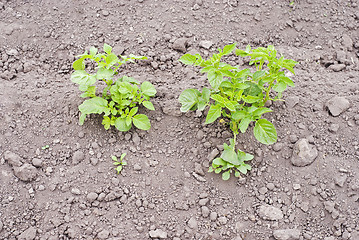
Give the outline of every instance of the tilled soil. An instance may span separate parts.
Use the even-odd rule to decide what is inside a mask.
[[[353,0],[300,1],[175,0],[63,1],[43,0],[10,1],[0,0],[0,168],[0,239],[174,239],[286,240],[295,239],[326,240],[359,239],[359,32],[359,3]],[[278,143],[268,146],[256,142],[250,129],[239,137],[238,148],[255,155],[251,172],[239,179],[233,177],[228,181],[221,180],[221,176],[206,172],[211,160],[218,154],[221,145],[231,137],[230,129],[219,123],[204,125],[205,116],[195,112],[183,114],[179,111],[178,95],[186,88],[200,88],[206,85],[206,77],[195,68],[182,65],[178,60],[185,52],[198,52],[207,57],[215,52],[217,48],[237,41],[240,48],[273,45],[287,58],[291,58],[299,62],[294,76],[295,86],[284,93],[285,102],[276,102],[271,106],[274,112],[266,115],[278,129]],[[124,134],[113,128],[107,131],[101,126],[101,116],[90,116],[82,127],[78,125],[78,106],[82,100],[77,86],[70,81],[74,58],[90,46],[102,47],[104,42],[114,46],[115,53],[144,55],[150,58],[136,65],[129,64],[123,68],[123,73],[142,81],[147,80],[154,84],[159,92],[153,101],[157,111],[151,112],[141,109],[151,119],[152,127],[149,131],[132,130]],[[128,164],[118,176],[111,161],[111,155],[120,156],[123,152],[127,153],[126,160]],[[226,61],[246,67],[249,63],[231,55]]]

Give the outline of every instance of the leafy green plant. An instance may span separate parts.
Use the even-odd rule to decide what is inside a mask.
[[[122,153],[121,157],[120,155],[120,160],[117,160],[119,159],[115,156],[111,156],[112,160],[114,161],[113,164],[118,167],[116,167],[117,174],[119,174],[122,170],[124,165],[125,167],[127,164],[127,162],[123,161],[123,160],[126,155],[126,153]]]
[[[49,148],[49,145],[46,145],[40,148],[43,150],[45,150]]]
[[[129,57],[117,55],[112,52],[112,47],[104,43],[103,50],[104,54],[98,53],[98,49],[94,47],[90,47],[90,52],[85,51],[73,64],[74,71],[71,76],[71,79],[74,83],[79,84],[79,90],[83,92],[81,95],[82,98],[88,98],[79,107],[81,114],[79,120],[80,125],[83,125],[87,115],[94,113],[97,114],[104,114],[102,123],[107,131],[111,126],[115,126],[120,131],[127,131],[131,129],[132,123],[136,127],[143,130],[149,130],[151,126],[149,119],[145,114],[138,114],[138,105],[142,105],[151,111],[155,109],[149,98],[156,96],[156,90],[150,82],[144,81],[141,85],[133,78],[126,76],[119,76],[119,67],[128,62],[135,63],[135,60],[143,60],[148,58],[141,56],[129,55]],[[90,73],[86,70],[85,61],[88,60],[96,65],[96,72]],[[96,94],[101,82],[105,84],[100,97]]]
[[[293,60],[283,58],[283,56],[277,57],[277,52],[274,47],[270,45],[266,48],[260,47],[254,50],[248,45],[245,50],[236,49],[236,43],[226,46],[222,49],[218,49],[219,53],[214,54],[208,60],[204,60],[199,54],[192,55],[188,54],[183,55],[179,61],[187,65],[192,65],[201,67],[201,73],[207,73],[207,78],[211,87],[209,88],[204,87],[201,92],[196,89],[187,89],[182,92],[179,98],[181,105],[181,111],[186,112],[190,110],[198,110],[202,111],[209,105],[208,113],[206,117],[205,124],[211,124],[219,118],[229,119],[228,123],[234,137],[230,141],[230,146],[224,143],[224,150],[221,156],[213,160],[212,166],[208,171],[218,173],[222,172],[222,178],[225,180],[229,179],[231,171],[235,171],[235,176],[239,177],[241,173],[245,174],[252,168],[244,162],[253,159],[253,156],[245,153],[239,150],[235,151],[236,138],[239,133],[245,133],[252,122],[254,122],[253,132],[256,139],[263,144],[274,144],[277,140],[277,134],[274,125],[262,115],[273,111],[269,108],[265,107],[268,100],[277,101],[281,100],[282,94],[288,86],[293,87],[294,83],[290,78],[286,76],[284,71],[287,70],[294,74],[294,66],[298,63]],[[249,65],[255,65],[255,70],[253,73],[250,68],[242,69],[238,66],[233,66],[221,61],[221,57],[231,54],[234,50],[237,56],[250,57]]]

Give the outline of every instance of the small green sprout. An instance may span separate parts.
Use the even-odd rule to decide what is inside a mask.
[[[126,155],[126,153],[122,153],[121,158],[120,156],[120,160],[117,160],[119,159],[115,156],[114,155],[112,156],[111,157],[114,162],[113,163],[116,167],[117,165],[116,170],[118,175],[122,170],[123,168],[123,166],[127,165],[127,162],[123,161],[123,160]]]
[[[46,145],[40,148],[43,150],[45,150],[49,148],[49,145]]]

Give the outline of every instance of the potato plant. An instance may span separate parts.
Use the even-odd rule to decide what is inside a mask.
[[[126,76],[120,76],[119,68],[127,62],[135,63],[135,60],[143,60],[148,58],[141,56],[129,55],[129,57],[117,55],[112,52],[112,47],[105,43],[103,49],[104,53],[98,53],[98,49],[94,47],[90,47],[89,54],[86,50],[73,64],[74,71],[71,76],[71,81],[79,85],[79,90],[83,92],[81,95],[82,98],[87,98],[79,107],[81,114],[79,120],[80,125],[83,125],[87,115],[92,114],[104,114],[102,123],[107,131],[111,126],[115,126],[120,131],[127,131],[131,129],[132,124],[139,129],[145,130],[149,130],[151,126],[149,119],[145,114],[138,114],[140,104],[150,110],[155,110],[155,109],[149,98],[156,96],[156,90],[150,82],[146,81],[140,84],[133,78]],[[96,69],[96,73],[89,73],[86,69],[85,60],[95,63]],[[99,81],[104,82],[106,86],[99,97],[97,93],[99,85]]]
[[[262,116],[266,113],[272,112],[272,110],[266,106],[267,101],[277,101],[281,100],[282,94],[288,86],[293,87],[294,85],[293,81],[285,75],[285,69],[294,74],[294,66],[298,63],[293,60],[286,59],[282,56],[278,57],[277,51],[271,45],[266,48],[260,47],[254,50],[248,45],[245,50],[236,49],[236,43],[226,46],[222,49],[218,49],[218,53],[212,55],[209,59],[205,60],[198,54],[193,55],[189,54],[184,55],[178,60],[184,64],[198,66],[202,68],[200,73],[206,73],[211,88],[204,87],[201,91],[194,89],[187,89],[182,92],[179,98],[181,105],[181,111],[186,112],[190,110],[198,110],[203,111],[209,105],[208,113],[206,117],[205,124],[210,124],[222,117],[223,122],[228,122],[229,126],[233,133],[233,137],[230,141],[230,145],[224,144],[224,150],[219,158],[214,159],[208,172],[222,173],[223,180],[228,180],[233,171],[238,178],[240,173],[245,174],[251,169],[250,165],[244,162],[253,159],[253,156],[242,151],[235,149],[237,135],[240,133],[245,133],[252,122],[254,122],[253,132],[256,139],[263,144],[274,144],[277,140],[277,134],[274,125]],[[232,53],[234,50],[237,56],[250,57],[250,64],[256,66],[253,73],[250,68],[241,69],[239,66],[233,66],[222,61],[221,58]]]

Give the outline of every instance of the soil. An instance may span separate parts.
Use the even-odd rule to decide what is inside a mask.
[[[293,239],[330,240],[359,239],[359,5],[356,0],[298,0],[291,1],[223,0],[104,0],[98,1],[0,0],[0,169],[0,239],[174,239],[286,240]],[[183,66],[178,60],[185,52],[198,52],[207,57],[220,47],[237,41],[240,48],[273,45],[287,58],[291,58],[301,63],[296,67],[295,86],[284,93],[285,102],[276,102],[271,106],[274,112],[266,115],[277,127],[278,143],[268,146],[258,143],[254,138],[251,129],[240,136],[237,147],[255,155],[251,172],[239,179],[234,177],[227,181],[220,180],[222,176],[207,172],[209,164],[219,147],[231,137],[229,129],[218,123],[204,125],[205,116],[194,112],[183,114],[179,111],[178,95],[186,88],[202,88],[207,80],[196,68]],[[141,64],[128,64],[122,72],[141,81],[150,80],[159,92],[153,101],[157,111],[147,113],[153,125],[149,131],[132,130],[127,133],[104,129],[99,116],[90,116],[82,127],[78,124],[80,91],[70,80],[74,58],[90,46],[102,47],[104,42],[112,45],[117,53],[143,55],[150,58]],[[111,155],[120,156],[123,151],[127,153],[126,160],[128,164],[118,176],[111,161]],[[247,67],[247,63],[232,55],[227,61]],[[305,154],[305,164],[294,161],[300,154]]]

